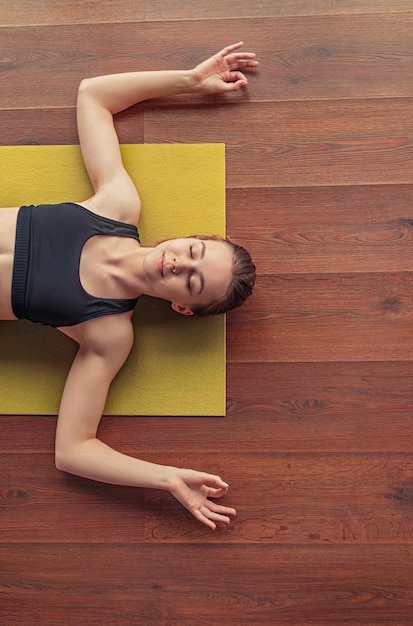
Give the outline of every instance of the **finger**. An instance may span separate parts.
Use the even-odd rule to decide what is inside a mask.
[[[229,76],[229,80],[234,83],[240,81],[245,81],[246,84],[248,81],[247,77],[240,71],[238,70],[233,70],[235,71],[230,71]]]
[[[239,70],[234,72],[230,72],[229,80],[226,84],[226,91],[234,91],[238,90],[244,86],[248,84],[248,80]]]
[[[230,71],[243,70],[249,70],[257,68],[259,64],[259,62],[255,60],[251,59],[252,60],[235,59],[227,64]]]
[[[212,527],[211,523],[215,525],[216,522],[222,522],[230,525],[231,520],[229,516],[218,513],[210,510],[208,507],[204,506],[199,509],[200,516],[203,516],[204,522],[211,527]]]
[[[218,522],[222,522],[227,524],[231,524],[231,520],[229,516],[227,516],[217,513],[208,510],[205,514],[204,512],[205,517],[211,521]]]
[[[207,499],[204,506],[216,513],[218,513],[228,515],[236,515],[236,511],[234,508],[221,505],[219,505]]]
[[[224,481],[222,480],[220,476],[209,474],[203,474],[203,478],[204,482],[205,485],[212,488],[213,487],[220,489],[224,488],[228,489],[229,485]]]
[[[216,529],[216,524],[202,513],[201,510],[197,509],[198,510],[193,511],[193,514],[196,519],[210,528],[214,530]]]
[[[230,66],[230,69],[249,68],[253,68],[258,66],[260,62],[254,59],[237,59],[227,64]]]
[[[217,488],[219,489],[209,487],[208,490],[208,497],[217,498],[219,498],[226,494],[228,490],[228,486],[221,488]]]
[[[228,524],[232,523],[229,515],[236,515],[235,509],[218,505],[208,500],[206,500],[205,504],[192,512],[196,519],[210,528],[214,530],[216,529],[216,522],[222,522]]]
[[[240,62],[244,61],[249,62],[255,61],[257,63],[259,62],[255,60],[256,54],[252,52],[244,52],[244,51],[239,53],[235,53],[228,55],[226,59],[227,63]]]
[[[215,522],[223,522],[227,524],[231,524],[231,520],[228,513],[226,513],[225,508],[227,507],[219,507],[209,506],[213,503],[207,501],[204,506],[200,508],[200,511],[206,518]],[[227,509],[230,511],[233,509]]]
[[[243,42],[241,41],[234,44],[228,46],[222,49],[218,54],[219,55],[224,57],[226,56],[235,50],[240,48],[243,46]]]

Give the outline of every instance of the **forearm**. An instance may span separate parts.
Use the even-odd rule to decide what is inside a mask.
[[[112,484],[137,487],[142,487],[162,489],[169,489],[174,476],[175,468],[156,464],[134,458],[116,451],[98,439],[90,439],[74,446],[67,450],[56,451],[56,465],[58,469],[89,479]]]
[[[113,114],[117,113],[144,100],[193,92],[197,90],[197,84],[193,77],[191,71],[181,70],[173,71],[148,71],[114,74],[87,79],[82,82],[79,91],[79,98],[86,94],[92,97],[102,106]]]
[[[228,485],[218,476],[192,470],[160,465],[140,460],[117,452],[97,439],[89,439],[65,451],[56,454],[56,464],[58,469],[87,478],[111,484],[167,490],[200,521],[215,530],[217,520],[226,523],[230,522],[230,515],[236,515],[235,509],[211,502],[208,498],[219,498],[227,493]]]

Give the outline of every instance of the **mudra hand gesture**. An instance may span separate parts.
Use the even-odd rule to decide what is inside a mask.
[[[230,515],[236,515],[235,509],[216,504],[208,498],[220,498],[226,494],[229,486],[218,476],[193,470],[181,469],[177,468],[175,477],[169,488],[171,494],[201,522],[214,530],[216,527],[216,522],[230,523]]]
[[[243,69],[254,68],[259,64],[255,59],[255,53],[247,52],[234,52],[243,46],[243,42],[239,42],[226,47],[205,61],[196,66],[192,71],[192,76],[196,84],[198,89],[204,93],[218,93],[238,90],[247,84],[248,80],[244,74],[239,70]]]

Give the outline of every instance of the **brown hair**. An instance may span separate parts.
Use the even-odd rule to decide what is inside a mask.
[[[216,314],[221,314],[238,307],[242,305],[244,302],[252,293],[256,277],[255,266],[248,251],[228,238],[224,238],[216,235],[196,235],[191,237],[203,240],[208,240],[221,241],[229,245],[233,253],[232,279],[224,298],[205,305],[196,305],[192,308],[192,312],[196,315],[201,317]]]

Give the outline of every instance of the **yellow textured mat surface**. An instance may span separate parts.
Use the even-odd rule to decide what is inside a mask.
[[[128,360],[112,385],[104,414],[129,415],[225,415],[225,316],[215,316],[203,319],[175,314],[166,302],[149,298],[140,298],[134,316],[135,344]],[[138,187],[143,203],[143,209],[139,227],[142,245],[150,245],[161,239],[195,234],[225,234],[225,148],[223,144],[171,145],[146,144],[142,145],[122,145],[122,152],[126,168]],[[56,414],[65,379],[76,350],[76,344],[55,330],[26,321],[0,322],[0,414]],[[91,187],[82,163],[79,146],[20,146],[16,147],[0,147],[0,206],[81,201],[91,194]]]

